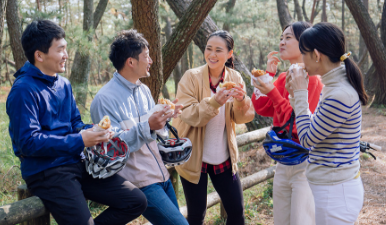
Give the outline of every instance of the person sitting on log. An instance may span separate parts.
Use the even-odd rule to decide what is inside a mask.
[[[105,179],[95,179],[87,173],[81,154],[85,147],[90,147],[102,142],[108,141],[110,134],[106,131],[93,131],[91,126],[83,123],[73,95],[71,84],[68,80],[58,74],[65,72],[65,66],[68,56],[64,30],[52,21],[46,20],[35,20],[28,25],[24,31],[21,40],[23,49],[28,61],[14,75],[16,79],[7,98],[6,109],[9,119],[9,131],[15,155],[20,159],[22,176],[32,194],[38,196],[59,225],[76,224],[80,225],[97,224],[125,224],[141,215],[146,208],[147,204],[145,194],[124,178],[117,174]],[[94,219],[91,215],[86,198],[110,207]]]

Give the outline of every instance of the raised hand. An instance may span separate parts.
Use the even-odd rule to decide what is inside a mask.
[[[232,97],[230,93],[230,91],[226,90],[225,86],[224,88],[221,88],[215,95],[215,99],[220,105],[224,105],[228,99]]]
[[[148,120],[149,125],[151,130],[157,130],[161,129],[165,126],[167,119],[171,118],[173,116],[173,112],[171,112],[170,107],[168,104],[163,110],[156,112],[151,115]]]
[[[267,57],[268,59],[267,63],[267,67],[266,71],[273,73],[276,73],[278,64],[280,61],[281,60],[277,57],[272,55],[277,54],[279,53],[277,51],[273,51],[269,53]]]
[[[93,131],[93,127],[82,132],[81,134],[85,147],[90,147],[102,142],[107,142],[109,139],[111,135],[108,130],[100,131]]]

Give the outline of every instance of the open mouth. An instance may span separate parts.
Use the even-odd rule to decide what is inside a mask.
[[[61,64],[60,62],[60,65],[62,68],[65,67],[66,62],[62,62]]]
[[[213,64],[217,63],[218,61],[219,60],[209,59],[208,60],[209,62]]]

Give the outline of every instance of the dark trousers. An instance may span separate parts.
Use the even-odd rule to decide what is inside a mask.
[[[27,186],[31,192],[42,200],[45,206],[51,213],[54,218],[59,225],[90,225],[94,224],[123,225],[140,216],[145,210],[147,206],[146,198],[143,192],[117,174],[105,179],[94,179],[86,172],[84,163],[79,163],[51,168],[31,176],[26,179]],[[91,215],[85,198],[108,206],[110,207],[103,212],[94,220]]]
[[[214,187],[220,197],[228,216],[226,225],[241,225],[245,224],[243,195],[241,184],[238,174],[236,174],[237,179],[233,180],[231,168],[222,173],[218,174],[214,174],[213,166],[208,164],[207,171],[210,177]],[[202,173],[198,184],[194,184],[181,177],[181,182],[183,186],[185,196],[187,205],[188,216],[187,220],[190,225],[203,225],[206,212],[207,202],[207,191],[208,177],[207,173]]]

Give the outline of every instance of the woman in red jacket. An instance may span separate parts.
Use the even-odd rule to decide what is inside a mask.
[[[305,171],[307,160],[302,163],[294,166],[289,166],[278,163],[273,185],[274,217],[274,225],[311,225],[315,224],[315,213],[313,196],[305,175]],[[261,84],[254,83],[255,89],[252,99],[253,104],[257,114],[268,117],[273,117],[273,126],[280,127],[284,125],[290,118],[293,110],[288,99],[289,93],[286,88],[286,72],[282,72],[274,83],[268,83],[258,82]],[[283,60],[289,60],[291,64],[299,63],[303,63],[301,53],[299,49],[299,39],[304,30],[312,26],[306,22],[296,22],[287,26],[282,33],[280,40],[280,58]],[[318,75],[309,78],[308,92],[309,90],[309,106],[312,113],[316,108],[323,85]],[[268,56],[267,68],[266,72],[272,76],[276,75],[277,65],[280,60],[273,55],[279,52],[271,52]],[[292,130],[292,140],[299,143],[296,126]],[[287,132],[289,127],[286,127]]]

